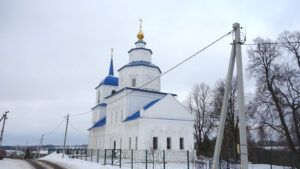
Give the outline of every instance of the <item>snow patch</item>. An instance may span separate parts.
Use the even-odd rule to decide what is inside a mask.
[[[39,159],[44,160],[45,160],[56,163],[56,164],[60,165],[69,169],[121,169],[117,166],[112,166],[106,165],[106,166],[101,164],[84,161],[79,159],[75,159],[69,158],[66,154],[63,159],[61,153],[58,154],[55,152]],[[130,168],[126,168],[122,167],[122,169],[128,169]]]

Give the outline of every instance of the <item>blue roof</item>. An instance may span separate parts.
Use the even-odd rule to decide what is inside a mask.
[[[145,42],[142,40],[137,40],[139,41],[135,42],[135,44],[140,43],[144,43],[146,46],[146,42]]]
[[[108,76],[103,80],[101,81],[99,85],[94,89],[96,89],[102,85],[105,85],[118,86],[118,77],[114,77],[113,63],[113,59],[111,58],[110,66],[109,71],[109,76]]]
[[[108,105],[105,103],[101,103],[91,108],[92,109],[93,109],[100,106],[105,107]]]
[[[135,61],[131,62],[125,65],[118,70],[119,71],[126,67],[141,66],[146,66],[156,68],[160,71],[158,72],[161,72],[160,68],[157,66],[149,62],[143,61]]]
[[[91,130],[91,129],[103,126],[106,124],[106,117],[104,117],[104,118],[100,120],[90,128],[87,130]]]
[[[138,47],[140,48],[133,48],[128,51],[128,53],[129,53],[134,50],[142,50],[140,49],[145,50],[146,50],[150,52],[152,55],[152,53],[151,49],[149,49],[142,47]],[[143,43],[145,43],[144,41]]]
[[[125,119],[123,122],[124,122],[136,119],[140,117],[140,110],[138,111]],[[147,104],[147,105],[142,108],[145,110],[146,110],[152,106],[160,100],[162,99],[158,99],[156,100],[155,100]]]
[[[108,76],[103,80],[101,81],[99,85],[94,89],[96,89],[102,85],[105,85],[118,86],[118,77]]]

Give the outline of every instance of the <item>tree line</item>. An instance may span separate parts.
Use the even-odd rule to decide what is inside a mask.
[[[247,119],[247,130],[249,158],[253,160],[255,152],[260,151],[269,146],[280,146],[283,151],[292,153],[295,158],[296,163],[300,164],[300,66],[300,31],[291,32],[287,30],[278,35],[277,39],[266,39],[258,37],[254,40],[254,44],[247,46],[247,51],[249,60],[247,65],[246,72],[249,76],[249,78],[255,81],[255,92],[246,94],[245,99],[245,108]],[[220,80],[212,87],[204,83],[195,84],[192,89],[185,102],[186,107],[195,117],[194,130],[195,146],[198,155],[211,156],[213,155],[214,146],[216,138],[216,134],[225,90],[225,80]],[[238,88],[236,79],[234,77],[230,92],[224,135],[221,153],[221,158],[226,158],[236,162],[239,161],[238,147],[239,141],[239,121],[237,103],[237,92]]]

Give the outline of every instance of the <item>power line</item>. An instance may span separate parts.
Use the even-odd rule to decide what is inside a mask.
[[[225,37],[232,33],[232,31],[229,32],[212,42],[200,50],[198,51],[194,54],[185,59],[174,66],[170,68],[166,71],[163,73],[159,75],[153,79],[144,84],[137,88],[138,89],[140,89],[144,87],[154,81],[168,73],[181,65],[194,57],[205,50],[219,41]],[[124,97],[125,97],[134,92],[135,91],[130,91],[130,92],[126,94],[111,102],[110,102],[106,104],[111,104],[119,100]],[[91,110],[86,112],[70,115],[70,116],[74,117],[84,115],[89,113],[92,112]]]
[[[222,36],[209,44],[200,50],[198,51],[194,54],[185,59],[174,66],[170,68],[166,71],[163,73],[159,75],[153,79],[144,84],[137,88],[138,89],[142,89],[140,88],[144,87],[150,83],[163,76],[173,70],[181,65],[194,57],[205,50],[213,45],[225,37],[232,33],[232,31],[231,31],[227,33]],[[125,97],[134,92],[135,91],[130,91],[130,92],[126,94],[111,102],[110,102],[106,104],[111,104],[119,100],[124,97]]]
[[[56,131],[64,121],[64,118],[63,120],[58,123],[58,124],[54,129],[44,135],[46,136],[50,135]]]
[[[87,136],[89,135],[87,134],[86,134],[80,131],[80,130],[73,126],[74,125],[70,122],[72,121],[69,121],[70,126],[76,131],[82,135]]]
[[[79,116],[92,112],[90,109],[89,111],[81,113],[75,114],[72,115],[72,114],[69,116],[74,117]]]
[[[300,44],[300,42],[268,42],[270,43],[267,42],[265,43],[245,43],[240,45],[250,45],[248,46],[252,45],[256,45],[269,44],[274,44],[275,46],[275,44],[279,45],[290,44]]]

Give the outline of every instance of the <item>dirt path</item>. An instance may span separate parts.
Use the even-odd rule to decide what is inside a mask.
[[[33,167],[36,169],[67,169],[51,162],[44,160],[26,160],[26,162],[27,162]]]

